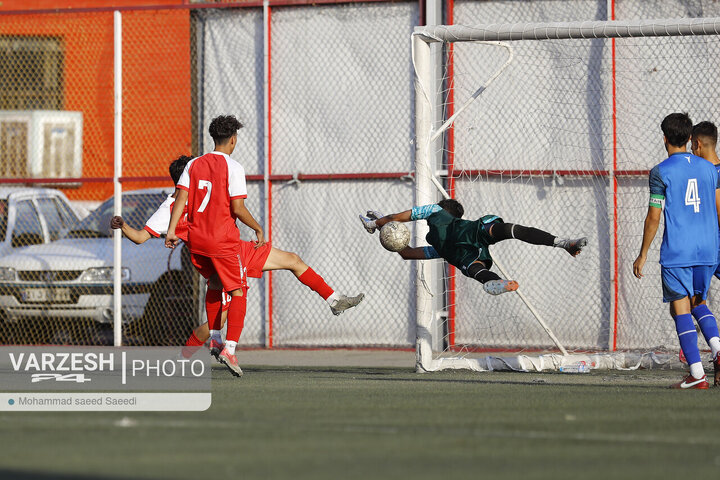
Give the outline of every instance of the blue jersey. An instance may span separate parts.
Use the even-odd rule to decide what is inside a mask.
[[[684,152],[672,155],[652,169],[650,173],[650,206],[661,207],[664,202],[664,217],[665,225],[660,254],[660,264],[667,268],[712,265],[717,263],[720,246],[718,231],[718,220],[715,199],[716,188],[720,188],[718,172],[713,164],[704,159]]]
[[[716,164],[718,165],[714,165],[718,173],[719,178],[720,176],[720,164]],[[717,263],[720,265],[720,248],[719,246]],[[719,234],[719,245],[720,243],[720,228],[718,232]]]

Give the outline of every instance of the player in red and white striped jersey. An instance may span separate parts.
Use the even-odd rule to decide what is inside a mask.
[[[237,132],[243,125],[233,116],[220,116],[212,120],[209,130],[215,144],[215,150],[189,162],[180,179],[166,239],[166,246],[172,248],[180,240],[175,231],[183,213],[183,206],[187,200],[188,243],[193,263],[201,274],[207,278],[214,273],[218,275],[224,288],[232,297],[228,314],[226,342],[218,357],[236,376],[243,375],[234,352],[243,327],[246,304],[247,276],[259,277],[263,271],[284,269],[292,271],[298,279],[325,299],[335,316],[360,303],[364,296],[349,297],[337,293],[295,253],[280,251],[265,242],[263,230],[245,206],[244,200],[247,196],[245,176],[243,167],[229,157],[237,143]],[[211,352],[220,348],[221,343],[219,306],[221,290],[207,290],[206,305],[211,337]],[[257,241],[253,244],[239,240],[235,218],[255,231]]]

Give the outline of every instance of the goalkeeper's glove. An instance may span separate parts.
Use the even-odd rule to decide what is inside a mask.
[[[368,233],[373,234],[377,229],[376,222],[375,224],[375,219],[373,219],[360,215],[359,216],[359,217],[364,227]]]
[[[370,220],[377,220],[383,217],[384,215],[381,213],[377,211],[368,211],[367,210],[366,215]]]

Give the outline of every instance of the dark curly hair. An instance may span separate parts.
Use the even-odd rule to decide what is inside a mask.
[[[445,199],[437,203],[442,208],[452,215],[457,218],[462,218],[464,213],[464,209],[462,205],[457,200],[451,199]]]
[[[177,184],[187,164],[193,158],[185,155],[181,155],[171,163],[169,167],[169,172],[174,184],[178,185]]]
[[[232,136],[236,134],[239,129],[243,128],[243,125],[232,115],[222,115],[212,119],[209,128],[209,132],[216,145],[224,145]]]

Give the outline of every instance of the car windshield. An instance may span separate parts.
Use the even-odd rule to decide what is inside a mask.
[[[135,229],[142,229],[148,219],[166,199],[168,193],[158,192],[159,193],[123,194],[122,216],[125,222]],[[66,238],[95,238],[111,236],[110,222],[114,212],[114,199],[110,198],[93,211],[68,232]]]
[[[4,241],[6,236],[7,231],[8,211],[7,205],[7,200],[0,200],[0,242]]]

